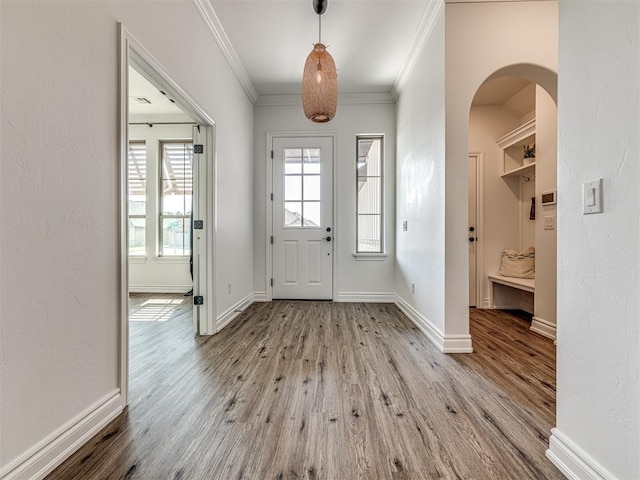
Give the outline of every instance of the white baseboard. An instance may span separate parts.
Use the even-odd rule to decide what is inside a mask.
[[[38,480],[42,479],[51,472],[123,411],[122,399],[119,389],[113,391],[57,430],[0,470],[0,480]]]
[[[254,295],[252,292],[220,315],[218,317],[216,321],[216,328],[215,332],[218,333],[225,327],[235,318],[250,305],[254,302]]]
[[[492,307],[491,304],[491,299],[488,297],[487,297],[483,300],[483,304],[482,308],[489,309],[493,308]]]
[[[549,448],[546,452],[547,457],[565,476],[571,480],[615,480],[615,477],[600,465],[583,450],[570,440],[556,428],[551,430],[552,434],[549,440]]]
[[[557,339],[556,338],[556,324],[547,321],[538,317],[534,316],[531,325],[530,330],[553,340]]]
[[[253,295],[253,301],[256,302],[266,302],[270,301],[268,299],[267,292],[254,292]]]
[[[517,305],[495,305],[491,308],[498,310],[521,310],[521,306],[519,304]]]
[[[395,294],[391,293],[375,292],[339,292],[337,302],[345,302],[368,303],[395,303]]]
[[[135,286],[129,285],[129,292],[132,293],[185,293],[192,289],[192,285],[155,285],[151,286],[139,285]]]
[[[429,340],[433,343],[444,353],[472,353],[473,349],[470,335],[450,335],[446,336],[424,316],[416,310],[403,299],[399,296],[395,295],[395,303],[402,312],[426,335]]]

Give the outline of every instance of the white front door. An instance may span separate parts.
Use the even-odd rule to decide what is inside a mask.
[[[332,299],[333,231],[333,184],[332,179],[333,151],[333,139],[329,137],[277,137],[273,139],[273,163],[272,167],[273,183],[272,221],[273,245],[272,249],[273,283],[273,299]]]

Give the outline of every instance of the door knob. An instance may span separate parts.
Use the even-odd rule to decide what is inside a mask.
[[[331,228],[329,227],[327,228],[326,229],[327,232],[331,232]]]
[[[475,242],[476,239],[473,237],[469,237],[469,241],[471,242]]]
[[[327,241],[331,241],[332,239],[332,237],[330,236],[328,236],[324,239]]]
[[[475,231],[475,227],[471,226],[470,228],[469,226],[469,231],[472,232],[474,232]]]

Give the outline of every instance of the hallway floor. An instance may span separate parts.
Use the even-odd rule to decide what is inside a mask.
[[[468,479],[564,479],[545,457],[550,431],[555,422],[555,349],[553,342],[529,331],[527,322],[503,312],[472,310],[474,354],[442,355],[394,305],[281,301],[253,304],[216,337],[195,337],[192,331],[191,315],[183,313],[164,321],[131,321],[131,372],[129,409],[46,478],[51,479],[251,479],[284,479],[373,480],[457,478]],[[168,306],[182,296],[167,296]]]

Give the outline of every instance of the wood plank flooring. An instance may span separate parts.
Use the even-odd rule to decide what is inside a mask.
[[[216,337],[195,337],[191,331],[191,316],[184,313],[164,322],[136,321],[131,324],[131,402],[128,410],[46,478],[51,479],[224,479],[345,479],[557,479],[564,478],[544,456],[555,419],[555,352],[553,342],[528,331],[528,323],[497,311],[473,311],[471,329],[477,354],[442,355],[394,305],[280,301],[252,305]]]

